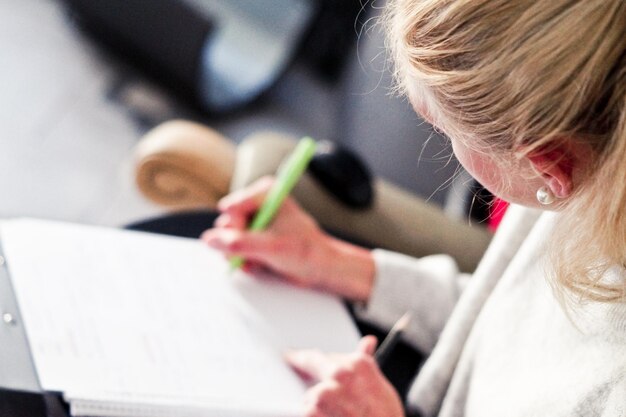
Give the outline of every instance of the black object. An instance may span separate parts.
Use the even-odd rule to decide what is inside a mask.
[[[52,393],[15,390],[0,388],[0,417],[70,417],[69,411],[67,403],[63,402],[60,395]]]
[[[159,81],[203,110],[213,114],[219,114],[237,109],[255,100],[275,82],[295,56],[318,11],[317,2],[313,0],[65,0],[72,16],[96,40]]]
[[[45,417],[48,415],[43,395],[37,393],[22,391],[16,391],[4,389],[0,389],[0,417]]]
[[[127,225],[125,229],[189,238],[197,238],[206,230],[212,227],[219,213],[211,211],[185,211],[177,213],[169,214],[165,216],[148,219]]]
[[[466,212],[469,213],[469,217],[479,223],[488,223],[491,213],[491,208],[495,199],[494,195],[491,193],[479,183],[477,181],[473,180],[469,186],[470,190],[471,200],[467,202]]]
[[[207,17],[195,12],[187,3],[175,0],[64,0],[70,7],[72,15],[84,30],[106,46],[159,80],[176,88],[178,93],[198,101],[197,88],[200,75],[200,67],[201,51],[213,27],[213,22]]]
[[[361,33],[363,26],[369,17],[374,7],[370,1],[358,0],[317,0],[319,7],[319,12],[315,23],[304,43],[302,53],[306,61],[322,76],[328,81],[333,82],[338,80],[348,59],[354,52],[354,47]]]
[[[354,153],[331,142],[326,141],[320,143],[316,154],[311,161],[308,170],[317,181],[342,203],[352,208],[363,209],[371,206],[374,194],[372,184],[372,177],[364,162]]]

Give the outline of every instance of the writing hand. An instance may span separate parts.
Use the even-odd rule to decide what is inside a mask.
[[[243,270],[252,271],[258,268],[268,269],[291,283],[299,286],[323,289],[354,300],[365,301],[369,296],[374,273],[373,260],[369,251],[334,239],[322,231],[313,218],[309,215],[291,198],[286,199],[269,227],[262,231],[250,231],[246,229],[249,220],[261,205],[274,180],[268,177],[260,180],[251,185],[224,198],[217,204],[221,214],[216,221],[215,227],[204,232],[201,238],[210,246],[223,252],[228,256],[241,256],[247,260]]]

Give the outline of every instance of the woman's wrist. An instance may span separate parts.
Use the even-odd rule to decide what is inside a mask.
[[[320,270],[325,275],[322,280],[324,289],[339,295],[351,301],[360,302],[366,302],[369,300],[374,281],[375,271],[375,266],[373,257],[371,251],[366,249],[326,235],[326,240],[325,244],[326,252],[324,256],[325,262]]]

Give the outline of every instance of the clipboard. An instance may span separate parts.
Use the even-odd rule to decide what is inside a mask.
[[[31,355],[31,351],[11,281],[6,259],[0,241],[0,312],[1,316],[0,329],[0,417],[70,417],[60,397],[54,393],[44,392],[40,386],[35,366]]]

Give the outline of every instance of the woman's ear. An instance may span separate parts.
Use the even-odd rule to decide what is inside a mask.
[[[564,199],[570,196],[573,190],[573,177],[574,169],[579,159],[575,152],[567,146],[563,145],[558,147],[541,148],[530,153],[527,157],[535,171],[542,177],[546,185],[558,199]]]

